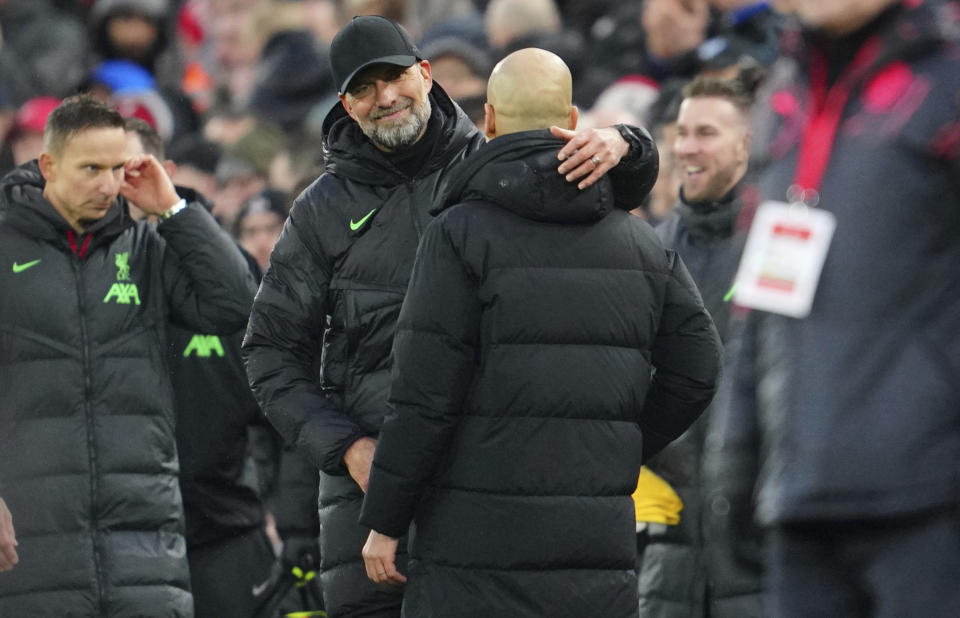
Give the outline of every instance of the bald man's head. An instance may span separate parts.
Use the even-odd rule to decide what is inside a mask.
[[[536,48],[527,48],[512,53],[496,65],[488,81],[485,126],[486,133],[489,138],[516,132],[548,128],[553,125],[572,129],[576,127],[577,109],[572,104],[572,80],[570,72],[564,61],[551,52]]]

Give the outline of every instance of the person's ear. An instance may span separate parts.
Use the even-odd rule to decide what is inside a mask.
[[[741,148],[739,160],[740,163],[743,163],[749,160],[750,153],[752,144],[752,133],[749,131],[745,131],[741,144]]]
[[[349,101],[348,97],[342,93],[337,95],[341,103],[347,114],[355,121],[357,121],[357,117],[353,111],[353,107]]]
[[[172,178],[175,173],[177,169],[177,165],[172,159],[166,159],[161,163],[168,176]]]
[[[495,108],[489,103],[484,103],[484,133],[488,139],[496,138]]]
[[[426,89],[429,93],[432,87],[432,70],[430,64],[428,60],[421,60],[419,63],[421,73],[426,85]]]
[[[43,151],[38,158],[38,163],[42,176],[47,183],[55,179],[55,161],[53,157],[50,153]]]
[[[579,111],[576,105],[572,105],[570,110],[569,123],[568,130],[576,130],[579,118]]]

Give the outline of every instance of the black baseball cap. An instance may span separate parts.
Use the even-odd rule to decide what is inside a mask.
[[[357,16],[342,28],[332,40],[330,48],[330,58],[334,81],[338,85],[340,93],[345,93],[350,83],[357,73],[372,65],[382,63],[405,67],[411,66],[421,58],[421,53],[413,43],[407,33],[400,25],[389,19],[381,16]]]

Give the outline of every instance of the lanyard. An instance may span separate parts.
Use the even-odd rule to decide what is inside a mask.
[[[867,69],[873,65],[882,48],[882,40],[873,36],[860,47],[849,67],[844,71],[833,86],[828,89],[827,58],[821,53],[815,53],[811,61],[810,76],[810,109],[800,148],[800,152],[792,190],[804,196],[804,201],[817,196],[831,156],[837,131],[852,90],[863,77]]]

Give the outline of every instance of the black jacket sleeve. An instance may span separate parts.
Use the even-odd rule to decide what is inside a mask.
[[[420,245],[412,276],[401,312],[394,347],[393,381],[390,400],[393,407],[385,419],[378,442],[360,519],[362,524],[393,538],[405,534],[427,483],[444,454],[459,420],[462,405],[474,375],[481,312],[476,280],[467,270],[443,224],[443,216],[428,226]]]
[[[711,402],[719,382],[722,351],[720,339],[712,320],[705,309],[695,284],[679,256],[671,251],[667,251],[670,269],[665,292],[663,311],[652,353],[653,374],[640,423],[643,434],[643,461],[647,460],[684,432]]]
[[[617,129],[630,146],[626,156],[622,158],[619,164],[608,172],[613,188],[615,205],[622,209],[628,210],[639,207],[656,182],[659,171],[659,152],[653,139],[645,129],[626,125],[616,125]]]
[[[231,238],[219,226],[212,216],[198,202],[190,202],[185,209],[173,217],[160,223],[157,229],[165,244],[162,265],[163,283],[172,321],[179,326],[210,334],[232,334],[244,328],[255,290],[255,281],[244,258]]]
[[[321,392],[318,382],[318,359],[328,312],[327,299],[331,269],[328,259],[304,238],[311,238],[309,229],[314,223],[295,206],[271,255],[271,266],[265,274],[255,299],[243,345],[247,374],[253,391],[263,411],[287,443],[305,454],[321,470],[330,475],[345,475],[347,471],[342,454],[364,433],[358,425],[334,406]]]

